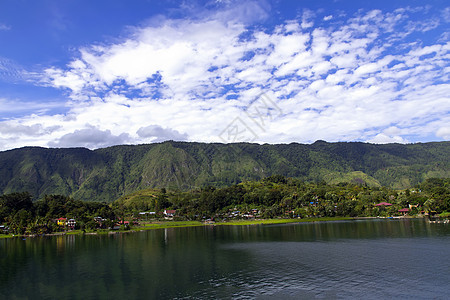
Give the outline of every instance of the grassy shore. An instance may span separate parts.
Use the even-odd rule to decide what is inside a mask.
[[[15,236],[11,234],[10,234],[0,234],[0,239],[5,238],[11,238]]]
[[[198,221],[165,221],[148,223],[138,227],[134,227],[133,230],[139,231],[140,230],[147,230],[180,227],[208,226],[235,226],[258,225],[283,224],[291,223],[310,222],[337,221],[348,220],[356,219],[349,217],[324,217],[322,218],[315,218],[293,219],[267,219],[245,220],[237,220],[222,222],[216,222],[206,223]]]
[[[258,225],[281,224],[289,223],[312,222],[335,221],[349,220],[353,220],[355,218],[347,217],[325,217],[321,218],[314,218],[292,219],[272,219],[250,220],[238,220],[227,222],[219,222],[212,224],[215,225],[236,225],[240,226],[245,225]]]
[[[132,229],[141,230],[146,230],[157,229],[166,228],[185,227],[204,226],[205,224],[199,221],[162,221],[158,222],[155,222],[143,224],[142,226],[135,227]]]
[[[173,228],[207,226],[236,226],[259,225],[282,224],[292,223],[309,222],[339,221],[346,220],[352,220],[356,218],[344,217],[325,217],[321,218],[288,219],[267,219],[245,220],[236,220],[223,222],[207,223],[196,221],[157,221],[141,224],[143,225],[134,227],[129,230],[116,230],[118,231],[103,230],[91,231],[85,232],[81,230],[75,230],[61,233],[49,234],[52,235],[76,235],[87,234],[104,235],[114,233],[121,233],[136,232],[145,230],[149,230],[169,228]],[[23,236],[8,234],[9,235],[0,234],[0,238],[28,237],[30,236]]]
[[[440,216],[438,217],[443,218],[450,218],[450,212],[444,212],[438,215]]]

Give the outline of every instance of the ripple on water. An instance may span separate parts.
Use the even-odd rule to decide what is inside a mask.
[[[262,299],[273,297],[292,298],[301,297],[334,298],[347,298],[362,297],[366,299],[370,298],[397,297],[427,298],[431,295],[437,299],[446,297],[438,287],[446,286],[445,280],[450,280],[448,271],[449,265],[448,259],[444,262],[432,262],[433,266],[438,266],[434,272],[426,269],[426,262],[437,258],[428,257],[442,250],[442,244],[435,247],[428,245],[417,245],[417,239],[378,239],[376,240],[343,240],[326,243],[320,242],[292,242],[288,243],[278,242],[225,245],[225,248],[239,249],[251,252],[254,259],[244,268],[239,276],[224,280],[223,284],[229,284],[240,288],[232,297],[258,297]],[[442,257],[442,253],[436,257]]]
[[[431,225],[421,221],[407,220],[403,222],[378,221],[272,226],[227,227],[174,229],[169,232],[155,230],[140,234],[117,237],[79,237],[76,241],[52,238],[22,241],[10,240],[0,240],[0,247],[6,255],[0,261],[1,278],[0,287],[0,299],[69,298],[75,294],[77,298],[194,299],[372,299],[398,298],[445,299],[450,292],[449,227]]]

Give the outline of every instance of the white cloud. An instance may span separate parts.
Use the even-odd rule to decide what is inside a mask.
[[[182,134],[175,130],[173,130],[169,128],[162,128],[161,126],[155,125],[150,125],[148,126],[139,128],[137,132],[138,136],[142,138],[151,138],[153,143],[154,142],[160,142],[169,140],[180,141],[185,141],[188,139],[188,135],[186,133]]]
[[[435,20],[417,21],[410,21],[407,26],[408,28],[408,32],[410,33],[415,31],[422,32],[426,32],[431,30],[434,29],[439,26],[439,22],[440,23],[438,19],[433,19]]]
[[[442,24],[423,19],[419,25],[409,23],[408,14],[415,13],[407,9],[390,12],[374,11],[360,12],[345,20],[336,15],[328,27],[318,27],[314,21],[318,18],[332,20],[306,10],[297,20],[289,20],[270,30],[247,26],[240,16],[227,19],[234,7],[214,14],[200,15],[194,19],[162,19],[157,23],[134,29],[128,37],[115,43],[87,46],[64,68],[48,67],[45,74],[45,84],[68,90],[72,99],[70,112],[66,116],[33,115],[17,120],[18,124],[31,128],[40,123],[43,129],[58,126],[50,135],[42,131],[38,139],[27,138],[27,143],[35,145],[100,147],[117,143],[139,143],[169,139],[210,142],[220,140],[219,135],[237,116],[257,134],[256,142],[311,142],[321,138],[329,141],[354,140],[378,142],[407,142],[425,135],[448,140],[446,117],[450,109],[449,61],[450,43],[448,39],[420,44],[407,38],[413,31],[424,32]],[[284,114],[260,128],[244,111],[262,92],[268,94]],[[243,14],[253,13],[254,20],[260,18],[253,8],[256,2],[251,2]],[[267,9],[261,8],[262,19],[266,17]],[[18,140],[8,145],[19,145]],[[340,22],[336,28],[334,22]]]
[[[227,1],[226,5],[221,7],[218,11],[200,11],[200,13],[196,12],[200,18],[207,19],[219,20],[225,23],[230,21],[243,23],[244,24],[252,24],[255,22],[261,21],[269,17],[270,5],[265,1]],[[222,2],[223,5],[223,1],[219,1]]]
[[[359,67],[354,71],[355,75],[360,76],[364,75],[368,73],[372,73],[377,71],[378,69],[378,65],[375,63],[370,63],[362,65]]]
[[[130,139],[129,134],[123,133],[117,136],[112,134],[110,130],[103,131],[97,128],[88,125],[87,128],[75,131],[64,135],[60,138],[56,140],[49,143],[49,147],[84,147],[92,149],[128,143]]]
[[[303,11],[301,26],[304,30],[305,29],[313,27],[314,23],[312,19],[314,18],[314,14],[311,10],[305,9],[304,13]]]
[[[24,113],[22,114],[32,113],[40,115],[44,114],[52,109],[57,108],[65,107],[66,103],[61,103],[56,101],[52,102],[28,101],[27,102],[15,99],[10,99],[0,98],[0,121],[3,113],[6,115],[11,112],[18,113]]]
[[[243,44],[238,42],[238,36],[245,28],[239,24],[224,24],[218,21],[195,22],[187,20],[183,21],[168,21],[160,26],[138,29],[132,39],[107,47],[96,47],[81,50],[81,59],[72,63],[68,71],[51,69],[47,70],[48,81],[57,87],[65,87],[71,89],[78,95],[84,88],[97,90],[108,87],[123,79],[129,86],[134,86],[144,83],[155,76],[160,76],[164,85],[159,88],[161,93],[166,96],[174,97],[178,96],[185,97],[194,89],[201,90],[204,85],[220,80],[222,69],[231,64],[236,64],[241,57],[245,48]],[[218,67],[219,79],[216,73],[207,71],[212,67]]]
[[[46,134],[50,134],[61,127],[57,126],[45,127],[40,124],[34,124],[29,126],[18,123],[13,121],[7,122],[0,122],[0,134],[5,137],[7,136],[14,137],[23,136],[21,135],[29,136],[33,136],[37,137]]]
[[[373,138],[367,141],[369,142],[378,144],[391,143],[407,143],[407,140],[406,140],[399,136],[390,136],[383,133],[379,133],[381,134],[378,134]]]
[[[436,136],[443,138],[445,140],[450,140],[450,127],[448,126],[443,126],[438,129],[436,133]]]

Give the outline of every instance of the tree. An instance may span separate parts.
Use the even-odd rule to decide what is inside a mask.
[[[0,222],[3,223],[8,216],[12,216],[16,214],[19,210],[23,210],[31,212],[33,211],[33,204],[31,195],[27,191],[22,193],[17,193],[7,194],[0,197]]]
[[[24,234],[27,228],[28,224],[32,222],[32,217],[31,212],[28,211],[24,209],[21,209],[14,215],[10,223],[10,228],[14,234]]]

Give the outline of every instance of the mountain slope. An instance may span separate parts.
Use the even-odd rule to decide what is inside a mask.
[[[363,143],[328,143],[319,141],[311,145],[297,144],[262,145],[245,143],[229,144],[215,144],[176,142],[131,146],[127,145],[111,147],[92,151],[84,148],[52,149],[29,147],[0,152],[0,194],[29,191],[36,199],[46,194],[59,194],[70,195],[81,200],[110,202],[122,196],[141,189],[165,187],[184,190],[207,185],[222,186],[237,183],[243,180],[256,180],[276,174],[308,180],[333,182],[352,181],[374,186],[379,185],[389,186],[393,188],[408,188],[431,177],[450,177],[450,142],[442,142],[404,145],[400,144],[391,144],[379,145]]]

